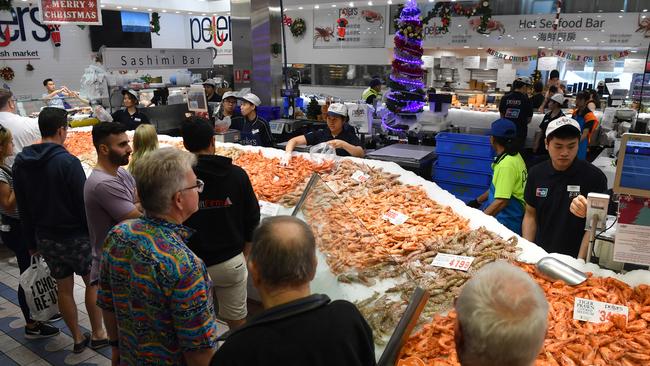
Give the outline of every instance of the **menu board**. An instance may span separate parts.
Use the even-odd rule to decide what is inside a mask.
[[[583,61],[567,60],[565,63],[566,70],[571,71],[584,71],[585,66],[585,62]]]
[[[594,61],[594,71],[611,72],[613,72],[615,67],[615,61]]]
[[[386,6],[365,6],[362,7],[326,8],[313,10],[314,19],[313,24],[313,48],[319,49],[330,48],[384,48],[385,44],[386,22]]]
[[[643,59],[634,59],[626,58],[624,62],[624,70],[622,71],[629,73],[643,73],[644,71],[645,60]]]
[[[440,68],[457,68],[457,60],[455,56],[442,56],[440,62]]]
[[[489,56],[487,57],[486,68],[489,69],[500,69],[503,67],[504,63],[504,59],[495,57],[493,56]]]
[[[556,57],[542,57],[538,59],[538,69],[544,71],[548,71],[557,69],[558,62],[558,58]]]
[[[463,58],[463,68],[466,69],[479,69],[480,67],[480,56],[468,56]]]

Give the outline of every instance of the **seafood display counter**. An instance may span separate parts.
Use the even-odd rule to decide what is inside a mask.
[[[217,154],[228,156],[248,173],[261,205],[263,215],[293,214],[305,220],[315,231],[318,248],[318,268],[312,287],[312,292],[325,293],[333,299],[345,299],[355,303],[373,329],[379,359],[384,344],[393,332],[416,286],[426,289],[431,296],[422,313],[416,332],[406,344],[400,356],[402,360],[417,356],[426,365],[457,365],[453,342],[453,300],[464,283],[484,264],[501,259],[516,263],[531,273],[544,289],[551,304],[550,329],[538,365],[566,363],[582,357],[606,364],[649,364],[643,359],[650,348],[650,331],[647,327],[650,320],[650,271],[634,271],[621,275],[563,255],[550,255],[582,271],[593,273],[588,282],[578,287],[569,287],[561,283],[551,283],[536,277],[529,264],[549,255],[541,248],[515,235],[492,217],[470,207],[436,185],[390,162],[352,158],[341,158],[335,161],[314,159],[308,154],[295,153],[287,168],[280,165],[281,150],[217,143]],[[628,306],[630,312],[626,323],[616,318],[599,325],[571,320],[573,298],[578,296]],[[88,130],[72,131],[67,142],[77,141],[70,149],[89,167],[93,159],[79,141],[86,140],[88,148],[93,149]],[[458,255],[473,258],[469,263],[440,266],[438,254]],[[181,139],[160,135],[161,146],[183,147]]]

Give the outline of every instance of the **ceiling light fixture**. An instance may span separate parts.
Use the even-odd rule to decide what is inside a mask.
[[[354,7],[354,3],[352,2],[350,2],[349,5],[350,7]]]
[[[387,4],[390,4],[388,5],[392,4],[392,0],[388,0]]]
[[[162,12],[165,13],[168,11],[164,9],[163,8]]]
[[[119,9],[122,9],[122,6],[118,6],[115,8]]]
[[[302,10],[303,10],[303,7],[301,6],[297,9]]]
[[[314,7],[315,9],[319,9],[320,7],[317,3]]]
[[[338,6],[336,4],[332,4],[331,6],[332,8],[336,8]]]
[[[368,5],[371,6],[373,5],[372,1],[368,1]]]
[[[133,7],[132,10],[138,10],[138,8],[137,7]]]

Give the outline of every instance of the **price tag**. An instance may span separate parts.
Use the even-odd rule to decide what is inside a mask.
[[[434,258],[431,265],[444,268],[455,269],[465,271],[467,272],[475,258],[474,257],[464,256],[455,255],[442,253],[438,253]]]
[[[586,321],[594,323],[600,323],[608,321],[612,315],[624,315],[627,320],[628,314],[628,307],[609,303],[602,302],[581,298],[575,298],[574,305],[574,313],[573,317],[575,320]]]
[[[351,178],[356,181],[360,183],[363,183],[367,181],[370,177],[366,174],[359,170],[357,170],[352,174]]]
[[[273,203],[265,201],[260,200],[259,202],[260,210],[260,215],[269,217],[270,216],[277,216],[279,212],[280,208],[280,205]]]
[[[394,225],[400,225],[406,222],[409,218],[409,217],[397,211],[391,209],[381,217],[384,219],[392,223]]]

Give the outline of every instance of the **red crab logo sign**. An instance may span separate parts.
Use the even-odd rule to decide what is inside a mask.
[[[314,25],[313,44],[314,48],[365,48],[372,47],[383,48],[385,45],[385,7],[347,7],[338,9],[322,9],[314,11]]]

